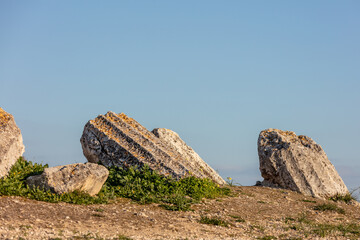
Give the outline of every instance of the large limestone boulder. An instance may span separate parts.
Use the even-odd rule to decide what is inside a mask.
[[[17,126],[12,115],[6,112],[0,107],[0,178],[1,178],[7,175],[12,165],[16,162],[19,157],[23,155],[25,148],[23,144],[23,141],[20,129]]]
[[[258,151],[260,163],[260,168],[261,174],[264,179],[261,185],[279,187],[288,189],[302,193],[306,195],[321,198],[326,198],[338,194],[344,195],[348,193],[348,189],[329,160],[320,145],[319,145],[309,137],[300,135],[298,137],[294,132],[275,129],[268,129],[261,132],[258,139]]]
[[[131,166],[140,167],[147,164],[151,170],[154,170],[161,174],[166,176],[170,175],[176,179],[179,179],[191,175],[201,178],[209,178],[219,184],[225,184],[224,180],[209,166],[189,147],[180,138],[176,133],[168,130],[155,129],[153,134],[133,119],[128,117],[124,113],[116,114],[109,111],[106,115],[100,115],[93,120],[91,120],[85,125],[82,137],[80,139],[85,157],[87,158],[89,162],[100,163],[107,167],[116,166],[127,168]]]
[[[76,190],[86,192],[91,195],[96,195],[101,189],[107,178],[108,178],[109,172],[105,167],[97,164],[91,163],[78,163],[68,165],[46,168],[41,175],[31,176],[27,178],[26,183],[31,187],[37,187],[41,188],[45,190],[50,190],[58,194],[67,193],[72,192]]]

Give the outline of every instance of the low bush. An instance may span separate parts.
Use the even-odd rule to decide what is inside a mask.
[[[133,169],[135,168],[124,169],[116,167],[110,169],[110,174],[105,186],[110,191],[114,191],[115,196],[130,198],[140,203],[161,203],[161,206],[169,210],[189,210],[192,203],[196,203],[205,198],[215,198],[230,195],[230,189],[226,188],[221,188],[209,179],[202,179],[191,176],[177,181],[169,177],[165,177],[151,170],[146,166],[141,169]]]

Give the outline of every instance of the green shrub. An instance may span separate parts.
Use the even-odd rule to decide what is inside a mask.
[[[28,176],[41,174],[48,165],[34,164],[30,161],[26,161],[24,158],[20,157],[12,167],[8,174],[5,178],[0,179],[0,195],[14,195],[23,196],[27,194],[29,190],[26,186],[24,182]]]
[[[159,203],[165,208],[169,210],[189,210],[192,203],[196,203],[205,198],[215,198],[230,195],[230,189],[226,188],[221,188],[209,179],[200,179],[191,176],[177,181],[169,177],[165,177],[151,170],[147,166],[140,169],[136,169],[132,168],[126,169],[115,167],[109,169],[109,177],[99,193],[95,196],[91,196],[83,192],[76,191],[71,193],[57,194],[37,188],[29,188],[26,184],[25,179],[30,176],[41,174],[48,165],[35,164],[20,157],[17,162],[14,164],[6,178],[0,179],[0,195],[10,195],[21,196],[41,201],[54,202],[64,202],[78,204],[89,204],[106,203],[117,197],[123,197],[132,199],[142,204],[151,203]]]
[[[106,183],[106,188],[114,191],[115,196],[130,198],[140,203],[161,203],[161,206],[169,210],[189,210],[192,203],[198,202],[204,198],[213,198],[230,195],[230,189],[226,188],[221,188],[209,179],[202,179],[191,176],[177,181],[169,177],[165,177],[151,170],[146,166],[141,169],[136,169],[132,168],[126,169],[115,167],[109,169],[110,172],[109,177]]]

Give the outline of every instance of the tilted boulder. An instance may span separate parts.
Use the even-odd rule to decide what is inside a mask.
[[[275,129],[268,129],[261,132],[258,139],[258,152],[260,163],[260,168],[261,174],[264,179],[261,185],[268,186],[272,186],[284,188],[299,192],[305,195],[321,198],[329,197],[337,194],[344,195],[349,192],[343,181],[329,160],[320,145],[319,145],[309,137],[300,135],[298,137],[294,132]]]
[[[170,175],[176,179],[179,179],[191,175],[201,178],[208,178],[219,184],[225,184],[224,180],[210,167],[189,147],[184,143],[176,133],[172,132],[174,137],[170,137],[170,132],[155,129],[153,134],[133,119],[128,117],[124,113],[116,114],[109,111],[106,115],[100,115],[93,120],[91,120],[85,125],[82,137],[80,139],[85,157],[87,158],[89,162],[100,163],[107,167],[116,166],[127,168],[131,166],[138,167],[148,165],[150,169],[166,176]]]
[[[47,167],[41,175],[31,176],[27,178],[26,183],[31,187],[38,187],[45,190],[49,190],[55,193],[60,194],[72,192],[76,190],[86,192],[91,195],[96,195],[101,189],[103,185],[108,178],[109,172],[105,167],[97,164],[91,163],[76,163],[78,164],[73,164],[48,168]]]
[[[1,178],[7,175],[12,165],[16,162],[18,158],[22,156],[25,150],[21,133],[20,129],[17,126],[12,115],[6,112],[0,107],[0,178]]]

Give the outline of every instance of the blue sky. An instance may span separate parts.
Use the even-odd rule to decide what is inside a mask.
[[[358,152],[360,129],[360,14],[360,1],[210,1],[0,1],[0,106],[13,115],[22,132],[26,148],[25,157],[31,161],[48,163],[52,166],[85,161],[79,141],[85,122],[109,111],[123,112],[151,130],[157,126],[174,130],[225,178],[229,176],[242,185],[252,185],[261,178],[258,168],[257,139],[261,129],[278,128],[309,136],[322,146],[349,188],[360,186],[360,158]]]

